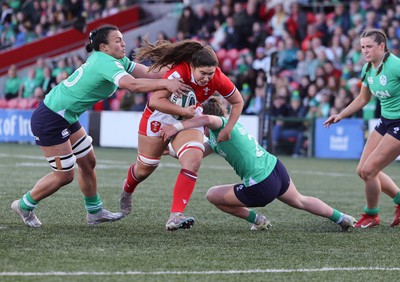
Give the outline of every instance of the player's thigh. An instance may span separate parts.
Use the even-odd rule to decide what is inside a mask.
[[[138,153],[146,157],[153,158],[161,158],[168,145],[169,141],[165,142],[162,138],[150,136],[146,136],[141,134],[139,134],[138,143]]]
[[[196,129],[188,129],[186,130],[180,131],[173,139],[171,142],[172,146],[175,151],[177,151],[184,145],[189,142],[197,142],[203,144],[204,142],[204,135],[203,133]]]
[[[371,152],[368,158],[365,162],[363,166],[363,170],[369,172],[376,172],[376,173],[380,171],[396,159],[400,154],[400,140],[399,140],[388,134],[385,134],[381,140],[376,146],[374,150]]]

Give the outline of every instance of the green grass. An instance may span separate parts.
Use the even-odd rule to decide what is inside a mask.
[[[399,229],[389,227],[394,212],[393,203],[385,194],[381,198],[381,226],[371,229],[341,233],[336,225],[325,219],[291,208],[278,201],[257,210],[268,215],[274,224],[269,232],[251,232],[249,223],[221,212],[205,200],[206,190],[213,185],[239,182],[238,178],[224,160],[217,156],[210,156],[204,160],[200,171],[197,185],[185,214],[196,217],[195,227],[188,231],[166,232],[164,226],[169,214],[173,183],[179,170],[178,161],[169,157],[164,157],[158,170],[139,186],[135,194],[133,214],[118,222],[93,227],[86,224],[83,202],[76,180],[39,204],[36,211],[43,224],[43,229],[28,229],[10,209],[11,202],[20,197],[34,185],[36,181],[50,170],[38,147],[26,145],[0,144],[0,281],[323,281],[397,281],[400,270],[398,260]],[[365,203],[362,181],[355,174],[356,161],[336,160],[294,159],[281,156],[282,160],[301,193],[318,197],[334,207],[358,218]],[[106,208],[116,212],[121,183],[131,162],[136,159],[136,150],[96,148],[99,192]],[[393,163],[386,171],[397,183],[399,164]]]

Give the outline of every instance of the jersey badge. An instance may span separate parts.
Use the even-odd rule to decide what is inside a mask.
[[[159,132],[161,125],[161,123],[157,121],[152,121],[150,124],[150,128],[153,133],[155,133]]]
[[[387,77],[385,75],[381,75],[380,78],[380,83],[383,87],[384,86],[387,84]]]
[[[369,85],[372,85],[373,83],[373,77],[368,77],[367,80]]]

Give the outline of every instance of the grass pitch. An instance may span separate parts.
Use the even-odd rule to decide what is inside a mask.
[[[339,227],[328,220],[291,208],[276,200],[266,207],[255,209],[271,217],[273,228],[266,232],[251,232],[249,223],[219,211],[204,198],[208,187],[220,184],[239,182],[238,178],[230,167],[220,156],[209,156],[203,162],[196,187],[185,213],[196,218],[195,226],[187,231],[166,232],[164,226],[168,218],[173,185],[179,170],[178,161],[168,156],[164,157],[157,171],[138,187],[134,196],[134,209],[131,215],[118,222],[92,226],[86,225],[83,201],[76,180],[39,204],[36,212],[43,224],[43,229],[29,229],[10,209],[11,202],[20,197],[34,185],[36,181],[51,170],[37,146],[0,143],[0,281],[323,281],[397,281],[400,271],[398,255],[399,229],[389,227],[394,212],[393,201],[383,194],[380,201],[381,226],[366,230],[353,230],[345,233],[339,232]],[[318,197],[335,208],[358,218],[365,203],[363,183],[355,173],[357,161],[344,160],[293,159],[281,156],[282,160],[300,192],[304,194]],[[117,211],[121,185],[130,164],[136,157],[136,151],[128,149],[95,148],[97,159],[97,169],[99,193],[107,210]],[[399,184],[398,162],[384,170]]]

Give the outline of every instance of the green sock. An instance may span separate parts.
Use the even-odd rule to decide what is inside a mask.
[[[91,197],[87,197],[83,196],[84,201],[85,203],[85,207],[88,213],[93,214],[98,212],[102,210],[103,206],[102,202],[98,194],[95,195]]]
[[[336,223],[340,223],[342,219],[343,215],[344,214],[335,209],[333,209],[333,213],[329,219],[330,220]]]
[[[35,208],[38,203],[37,201],[33,200],[30,194],[30,191],[29,191],[22,197],[19,204],[20,208],[27,211],[31,211]]]
[[[256,217],[257,215],[255,211],[251,209],[249,209],[249,214],[247,218],[245,218],[245,220],[251,223],[255,223]]]
[[[364,212],[368,215],[369,215],[373,216],[378,214],[380,209],[379,207],[373,208],[372,209],[367,207],[366,205],[364,208]]]
[[[393,199],[393,202],[397,205],[399,205],[400,203],[400,193],[399,191]]]

